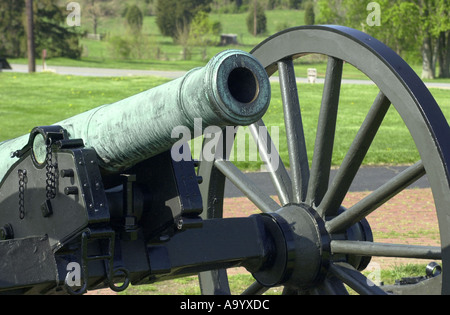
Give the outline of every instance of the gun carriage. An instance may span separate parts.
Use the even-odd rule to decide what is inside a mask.
[[[243,294],[261,294],[271,287],[284,286],[283,294],[348,294],[344,283],[360,294],[450,294],[449,274],[445,272],[449,262],[450,146],[450,129],[439,107],[424,84],[402,59],[382,43],[362,32],[340,26],[310,26],[289,29],[268,38],[248,54],[240,51],[226,51],[213,58],[206,67],[191,71],[184,77],[117,103],[106,105],[50,126],[35,127],[30,134],[0,144],[0,267],[0,291],[7,293],[42,294],[59,291],[80,295],[93,288],[109,287],[116,291],[125,290],[130,283],[136,285],[196,274],[203,294],[230,294],[226,269],[238,266],[245,267],[256,280]],[[249,126],[255,137],[266,131],[264,141],[259,141],[259,151],[262,156],[276,150],[262,119],[269,105],[271,96],[269,80],[277,71],[280,82],[290,166],[289,174],[280,156],[276,167],[266,163],[280,202],[267,195],[229,160],[229,147],[217,147],[213,159],[173,159],[173,145],[178,141],[171,134],[177,126],[185,126],[193,133],[196,118],[201,118],[205,126]],[[432,190],[439,224],[441,247],[376,243],[366,217],[398,193],[423,176],[427,176]],[[389,109],[396,110],[411,134],[421,159],[347,210],[342,203]],[[351,64],[373,81],[380,91],[335,176],[330,183],[331,156],[336,130],[339,99],[344,62]],[[327,55],[328,61],[312,164],[308,165],[304,129],[317,126],[303,126],[295,72],[294,61],[309,54]],[[441,261],[443,267],[432,267],[427,277],[415,284],[390,286],[373,285],[362,273],[373,256],[416,258]],[[224,189],[226,180],[232,181],[262,212],[246,218],[224,218]],[[205,136],[203,146],[210,146],[214,138]],[[223,132],[215,135],[226,142],[227,133]]]

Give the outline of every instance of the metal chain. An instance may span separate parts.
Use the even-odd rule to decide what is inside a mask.
[[[47,200],[54,199],[56,196],[56,181],[57,163],[53,163],[53,156],[51,139],[50,138],[46,148],[46,194]]]
[[[24,219],[25,215],[24,204],[24,198],[25,184],[27,171],[25,170],[18,170],[19,182],[19,216],[21,220]]]

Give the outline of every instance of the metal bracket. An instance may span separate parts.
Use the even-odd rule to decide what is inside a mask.
[[[107,272],[107,280],[110,289],[116,292],[120,292],[126,289],[130,285],[129,272],[126,268],[121,267],[114,269],[115,232],[110,229],[91,229],[87,228],[81,235],[81,246],[82,254],[81,258],[82,278],[83,284],[79,290],[73,290],[68,284],[68,274],[65,279],[64,286],[67,292],[72,295],[80,295],[87,292],[88,282],[89,277],[88,264],[91,261],[101,260],[105,261],[105,265]],[[106,254],[94,255],[88,255],[88,243],[95,240],[99,241],[104,240],[108,242]],[[114,276],[120,273],[123,274],[125,278],[124,283],[119,287],[114,284]]]

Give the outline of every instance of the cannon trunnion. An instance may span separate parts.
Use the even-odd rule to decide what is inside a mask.
[[[243,294],[262,294],[272,287],[283,286],[283,294],[348,294],[347,287],[360,294],[449,294],[450,230],[449,225],[450,179],[450,127],[429,91],[409,66],[388,47],[364,33],[341,26],[304,26],[283,31],[265,40],[249,54],[234,50],[221,53],[203,68],[195,69],[182,78],[119,102],[103,106],[53,125],[34,128],[30,134],[0,144],[0,293],[41,294],[59,292],[82,294],[91,289],[108,287],[115,291],[125,290],[129,284],[137,285],[197,274],[202,294],[231,294],[226,269],[233,267],[245,267],[256,280]],[[367,216],[426,174],[433,194],[441,246],[377,243]],[[344,199],[386,117],[394,110],[408,129],[421,159],[349,207],[342,206]],[[337,117],[340,108],[350,106],[340,97],[345,62],[351,64],[373,81],[379,90],[368,106],[369,110],[334,177],[330,180],[334,141],[341,123]],[[274,186],[277,198],[270,196],[229,160],[228,140],[226,126],[248,126],[258,145],[258,151]],[[302,90],[298,90],[294,61],[309,54],[320,54],[328,59],[317,126],[303,126]],[[404,279],[393,286],[374,283],[361,272],[378,256],[439,261],[428,265],[426,276]],[[286,133],[281,134],[288,151],[288,162],[279,155],[263,120],[271,99],[269,77],[278,72]],[[203,147],[211,149],[211,158],[195,160],[172,134],[180,126],[192,134],[197,127],[199,118],[205,126],[216,126],[223,131],[204,138]],[[224,189],[226,179],[234,185],[262,212],[245,218],[225,218]],[[306,144],[310,140],[315,145],[310,164]],[[315,139],[308,139],[305,128],[316,128]]]

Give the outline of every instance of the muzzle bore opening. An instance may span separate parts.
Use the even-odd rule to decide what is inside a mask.
[[[233,98],[240,102],[245,104],[253,102],[257,97],[259,93],[259,84],[253,72],[245,67],[239,67],[232,70],[229,75],[228,80],[228,87],[231,94]]]

